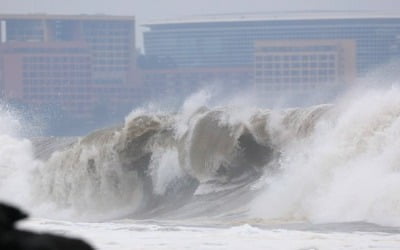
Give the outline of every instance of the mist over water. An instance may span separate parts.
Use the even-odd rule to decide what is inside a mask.
[[[367,222],[387,226],[400,226],[400,151],[400,87],[396,84],[380,88],[355,88],[331,103],[297,108],[260,108],[254,105],[245,106],[246,101],[232,98],[227,106],[206,91],[202,91],[187,99],[178,112],[160,111],[153,107],[134,110],[127,116],[124,124],[94,132],[87,136],[79,138],[66,138],[26,139],[19,134],[23,125],[18,118],[2,106],[0,113],[0,195],[1,199],[21,206],[39,217],[78,221],[103,221],[119,219],[143,219],[189,221],[203,220],[228,223],[249,222],[256,221],[264,225],[280,223],[330,223]]]
[[[398,194],[399,187],[399,155],[400,104],[399,99],[400,91],[398,85],[384,89],[371,89],[360,92],[355,92],[346,96],[316,123],[314,130],[310,135],[300,139],[293,137],[283,148],[281,156],[281,174],[267,179],[265,190],[255,200],[252,207],[254,215],[267,219],[305,220],[317,223],[335,222],[366,221],[386,225],[399,225],[400,201]]]

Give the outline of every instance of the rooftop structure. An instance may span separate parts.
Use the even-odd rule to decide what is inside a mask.
[[[400,18],[400,12],[388,12],[366,11],[295,11],[287,12],[271,12],[249,13],[233,13],[213,15],[209,15],[189,16],[181,18],[157,20],[152,20],[143,26],[147,26],[173,24],[186,24],[218,22],[227,22],[250,21],[268,21],[297,20],[295,21],[304,20],[322,20],[329,19],[327,20],[338,19],[375,19]]]

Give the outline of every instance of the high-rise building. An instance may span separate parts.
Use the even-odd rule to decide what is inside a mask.
[[[151,22],[145,25],[148,29],[144,34],[144,49],[147,56],[167,58],[178,67],[240,67],[253,64],[253,55],[255,42],[261,40],[354,40],[356,45],[356,57],[357,75],[361,76],[370,70],[400,56],[400,14],[369,12],[291,12],[287,13],[277,13],[246,15],[224,15]]]
[[[135,39],[135,17],[127,16],[83,15],[41,15],[30,14],[26,15],[0,15],[0,81],[2,98],[31,105],[57,105],[74,116],[90,119],[97,105],[107,106],[109,112],[117,112],[122,105],[131,106],[137,101]]]

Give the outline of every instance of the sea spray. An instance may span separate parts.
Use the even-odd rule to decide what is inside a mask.
[[[387,225],[399,225],[399,162],[400,90],[395,87],[387,89],[372,89],[347,96],[332,104],[288,109],[263,109],[254,107],[222,106],[208,105],[210,97],[207,91],[189,98],[179,112],[167,112],[154,109],[143,109],[134,111],[127,117],[125,124],[94,132],[85,137],[72,139],[60,146],[60,139],[54,140],[54,152],[50,152],[52,138],[46,138],[46,150],[39,150],[44,144],[34,144],[38,147],[34,150],[31,142],[20,137],[6,127],[0,137],[4,142],[0,148],[8,157],[2,157],[0,193],[3,199],[29,205],[40,216],[81,220],[104,220],[116,218],[192,218],[205,216],[209,218],[245,220],[260,218],[264,221],[308,221],[320,223],[331,222],[365,221]],[[19,127],[12,115],[8,121],[11,127]],[[23,195],[10,195],[16,190]],[[44,151],[47,157],[41,156]]]
[[[302,220],[319,223],[364,221],[387,225],[400,225],[400,200],[399,196],[400,184],[400,149],[399,145],[400,127],[400,90],[396,87],[388,89],[374,89],[358,94],[356,99],[353,95],[343,99],[325,115],[318,120],[313,131],[303,138],[293,136],[282,149],[281,159],[281,174],[273,178],[252,204],[252,215],[266,219],[277,219],[285,221]]]
[[[30,207],[31,203],[33,199],[31,191],[32,173],[35,168],[41,165],[40,161],[35,159],[32,143],[28,140],[21,137],[22,131],[21,117],[15,111],[4,105],[0,105],[0,189],[0,199],[10,202],[25,208]]]

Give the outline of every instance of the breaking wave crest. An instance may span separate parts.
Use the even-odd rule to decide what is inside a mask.
[[[370,90],[356,96],[349,95],[335,104],[276,110],[245,107],[209,107],[198,94],[187,101],[180,112],[173,113],[154,111],[138,110],[129,115],[123,125],[94,132],[83,138],[35,138],[30,141],[5,133],[0,139],[17,149],[11,152],[1,146],[0,151],[16,161],[6,161],[8,157],[1,157],[0,169],[21,169],[25,165],[30,165],[29,170],[1,175],[0,195],[2,199],[10,200],[10,187],[29,190],[24,192],[28,198],[18,202],[32,207],[40,214],[90,220],[99,220],[128,217],[133,218],[189,218],[205,216],[209,218],[239,220],[257,218],[263,221],[310,221],[319,223],[332,222],[364,221],[388,225],[400,225],[400,195],[399,153],[400,109],[400,90],[394,87],[386,90]]]

